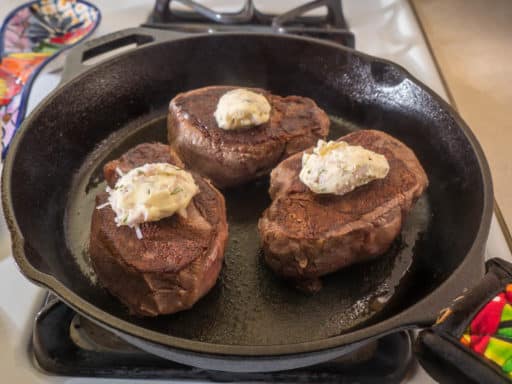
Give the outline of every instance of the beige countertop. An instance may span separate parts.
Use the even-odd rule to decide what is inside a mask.
[[[476,135],[483,147],[491,168],[495,192],[495,198],[508,228],[512,230],[512,139],[512,1],[508,0],[411,0],[428,42],[455,106]]]

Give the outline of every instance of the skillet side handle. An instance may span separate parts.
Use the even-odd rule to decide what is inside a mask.
[[[469,252],[466,258],[459,268],[454,271],[446,280],[429,295],[412,307],[402,313],[395,326],[406,326],[410,328],[427,328],[432,326],[436,321],[441,313],[455,301],[467,292],[469,292],[485,275],[484,252],[485,242]]]
[[[151,43],[175,40],[187,36],[187,34],[172,31],[168,31],[146,28],[132,28],[114,32],[80,44],[71,49],[66,57],[65,64],[61,79],[61,85],[84,72],[95,64],[105,60],[123,52]]]
[[[512,337],[510,333],[512,326],[511,306],[512,302],[512,264],[498,258],[489,260],[486,264],[487,273],[475,287],[466,292],[441,314],[435,325],[421,332],[415,342],[415,352],[421,364],[431,376],[441,383],[508,383],[512,372]]]

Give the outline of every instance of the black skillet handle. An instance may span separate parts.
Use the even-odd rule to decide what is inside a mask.
[[[504,260],[495,258],[486,263],[487,272],[483,279],[474,287],[455,300],[451,306],[443,311],[435,325],[422,331],[416,341],[415,352],[422,366],[440,383],[508,383],[512,381],[512,264]]]
[[[174,40],[187,36],[187,34],[173,31],[144,28],[132,28],[114,32],[83,43],[76,46],[70,50],[66,58],[65,64],[61,79],[61,85],[69,80],[77,76],[88,69],[93,63],[88,64],[87,61],[94,59],[97,62],[103,61],[101,56],[114,56],[114,51],[125,47],[124,53],[130,45],[134,48],[151,43]]]

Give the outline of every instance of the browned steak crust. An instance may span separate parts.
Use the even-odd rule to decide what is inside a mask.
[[[200,176],[194,175],[194,179],[200,190],[187,209],[188,219],[176,215],[153,222],[144,223],[140,226],[143,236],[141,240],[137,239],[133,229],[126,226],[117,227],[114,221],[115,214],[110,207],[94,210],[92,218],[90,242],[90,257],[100,283],[123,302],[133,314],[148,316],[173,313],[189,308],[213,287],[221,269],[228,232],[224,198],[217,189]],[[118,167],[124,172],[147,163],[164,162],[182,166],[180,159],[166,144],[142,144],[130,150],[119,159],[107,163],[104,168],[104,175],[108,184],[113,187],[118,177],[114,168]],[[96,203],[100,205],[107,201],[108,194],[102,193],[97,196]]]
[[[384,179],[373,181],[342,196],[313,194],[299,179],[302,153],[298,153],[280,163],[271,173],[270,195],[273,201],[271,205],[264,213],[259,222],[259,230],[263,245],[266,263],[281,276],[296,280],[306,280],[313,279],[355,263],[371,259],[385,252],[399,233],[403,222],[412,205],[428,186],[428,180],[426,174],[413,152],[407,146],[396,139],[382,132],[370,130],[361,130],[338,139],[353,145],[358,145],[386,156],[390,166],[390,171]]]
[[[283,97],[271,94],[267,91],[260,89],[249,89],[264,95],[270,103],[272,108],[269,122],[253,128],[232,131],[227,131],[218,127],[214,114],[218,101],[223,94],[238,87],[218,86],[211,86],[179,94],[170,103],[168,122],[168,131],[169,143],[178,153],[188,167],[211,179],[217,187],[227,187],[240,184],[257,178],[268,173],[281,160],[316,143],[319,138],[326,138],[330,123],[327,115],[309,98],[294,96]]]

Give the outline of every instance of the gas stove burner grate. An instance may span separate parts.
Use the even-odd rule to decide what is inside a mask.
[[[302,35],[330,40],[346,46],[354,48],[355,40],[353,33],[349,30],[343,13],[342,0],[317,0],[305,3],[280,15],[268,14],[259,11],[255,6],[253,0],[246,0],[239,11],[222,13],[209,8],[193,0],[157,0],[154,8],[147,22],[141,26],[162,29],[169,29],[184,32],[193,33],[241,31],[268,32]],[[324,16],[305,16],[306,13],[324,7],[328,10]],[[172,2],[188,8],[190,10],[174,10],[171,6]]]
[[[400,332],[386,336],[336,360],[310,367],[281,372],[263,373],[234,373],[204,370],[172,362],[140,350],[128,344],[106,330],[77,314],[53,295],[49,294],[36,317],[33,330],[32,353],[39,367],[50,374],[78,377],[127,378],[138,379],[182,379],[206,382],[238,382],[309,383],[358,383],[363,384],[378,383],[383,384],[400,383],[408,372],[412,363],[412,338],[408,332]]]

